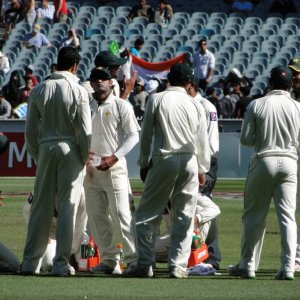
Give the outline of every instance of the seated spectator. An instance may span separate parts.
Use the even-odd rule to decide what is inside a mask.
[[[28,77],[25,80],[25,86],[21,88],[20,88],[18,100],[18,104],[24,103],[27,102],[28,104],[28,99],[30,94],[34,87],[32,78]]]
[[[253,3],[251,1],[245,0],[236,0],[234,1],[233,1],[231,9],[232,12],[236,12],[244,14],[247,16],[253,11]]]
[[[29,24],[32,27],[36,19],[37,13],[36,14],[35,0],[26,0],[25,2],[24,0],[25,17],[25,19]]]
[[[48,0],[42,0],[41,3],[42,6],[41,7],[37,9],[37,18],[45,18],[50,20],[53,21],[55,10],[55,9],[54,5],[50,4],[49,4]]]
[[[47,80],[51,78],[52,73],[53,73],[57,71],[58,69],[57,68],[57,64],[56,63],[52,63],[50,67],[50,72],[51,74],[44,79],[45,80]]]
[[[16,23],[20,22],[24,17],[24,10],[23,6],[22,1],[15,0],[11,0],[6,6],[5,8],[4,17],[5,29],[5,33],[4,40],[7,39],[9,34],[14,27]]]
[[[7,74],[10,70],[10,66],[8,57],[0,51],[0,70],[5,74]]]
[[[134,43],[134,48],[133,46],[130,50],[130,54],[131,53],[136,56],[140,58],[140,54],[139,51],[140,51],[144,44],[144,40],[141,36],[140,38],[137,38]]]
[[[129,21],[132,21],[133,18],[141,16],[149,19],[149,22],[154,22],[154,11],[152,7],[150,5],[146,4],[146,0],[139,0],[137,5],[133,6],[128,16],[127,17]]]
[[[33,75],[34,70],[34,66],[30,64],[31,65],[29,65],[25,67],[25,71],[24,80],[26,81],[27,79],[31,79],[33,83],[33,86],[36,86],[38,84],[38,80],[37,80],[36,76]]]
[[[293,13],[297,13],[297,9],[295,4],[293,0],[274,0],[274,1],[271,6],[269,12],[272,13],[281,13],[284,17],[286,14]]]
[[[5,98],[4,93],[1,89],[0,91],[0,119],[7,119],[11,117],[11,113],[12,109],[11,105]]]
[[[45,35],[40,32],[41,28],[42,27],[38,24],[35,24],[31,33],[26,34],[22,42],[22,45],[28,48],[30,48],[35,47],[40,48],[43,46],[47,46],[47,47],[51,46],[51,44]]]
[[[216,107],[219,100],[219,97],[215,88],[213,87],[209,87],[206,89],[206,93],[205,98],[208,100]]]
[[[4,92],[5,98],[11,104],[12,108],[15,108],[17,104],[18,100],[19,90],[23,85],[24,87],[24,81],[20,70],[13,70],[11,74],[8,82],[4,87],[3,85],[2,91]]]
[[[155,11],[155,22],[161,25],[166,28],[170,22],[172,17],[173,17],[173,10],[170,4],[165,0],[159,0],[159,5],[158,10]]]
[[[79,38],[77,36],[76,32],[74,28],[71,28],[68,32],[67,36],[66,38],[62,40],[62,47],[67,46],[72,46],[79,50],[80,50],[80,45]]]

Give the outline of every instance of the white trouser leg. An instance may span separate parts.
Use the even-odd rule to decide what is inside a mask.
[[[297,164],[297,192],[296,203],[297,209],[296,211],[298,224],[297,229],[297,242],[296,255],[296,259],[295,259],[300,265],[300,159],[299,157]]]

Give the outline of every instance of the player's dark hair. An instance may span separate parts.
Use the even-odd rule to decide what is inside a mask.
[[[68,70],[75,64],[79,64],[81,57],[79,53],[76,48],[69,46],[65,47],[64,47],[59,50],[57,61],[57,69],[60,71],[64,71]]]

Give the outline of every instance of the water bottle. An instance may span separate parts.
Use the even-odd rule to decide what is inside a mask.
[[[87,249],[87,257],[90,258],[95,256],[95,244],[93,238],[94,237],[90,237]]]
[[[81,244],[81,258],[85,259],[86,257],[87,259],[87,254],[88,242],[86,238],[85,238],[83,242]]]
[[[195,230],[193,234],[192,240],[192,244],[191,246],[192,250],[195,250],[199,248],[201,244],[201,239],[199,235],[199,231],[197,230]]]

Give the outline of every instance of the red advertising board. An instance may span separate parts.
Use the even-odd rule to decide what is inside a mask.
[[[0,176],[35,176],[36,169],[36,165],[34,161],[30,156],[26,149],[24,137],[24,132],[5,132],[5,134],[8,138],[10,143],[8,149],[0,157]]]

